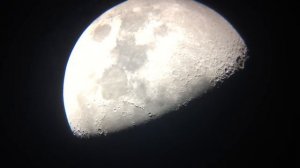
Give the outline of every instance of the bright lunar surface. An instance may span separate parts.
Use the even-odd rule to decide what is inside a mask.
[[[221,16],[211,9],[197,2],[190,0],[129,0],[114,7],[103,14],[88,26],[77,42],[70,56],[65,73],[63,96],[66,113],[69,124],[74,134],[81,137],[113,133],[150,121],[182,106],[230,76],[235,72],[244,67],[247,49],[243,40],[234,28]]]

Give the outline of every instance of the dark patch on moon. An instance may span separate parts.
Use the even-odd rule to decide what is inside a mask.
[[[154,30],[155,35],[162,36],[166,36],[168,32],[169,29],[167,25],[166,24],[162,24],[164,25],[161,25],[157,28]]]
[[[100,42],[109,34],[111,30],[111,26],[107,24],[103,25],[100,25],[96,27],[93,33],[93,39],[99,42]]]
[[[117,45],[113,50],[112,52],[116,55],[117,59],[117,65],[118,65],[123,68],[131,72],[136,70],[143,66],[147,60],[147,49],[148,49],[147,45],[136,45],[135,42],[133,35],[127,37],[123,40],[117,40]]]
[[[112,66],[104,72],[102,77],[98,82],[102,87],[102,94],[103,98],[108,99],[115,99],[127,93],[128,89],[128,87],[127,80],[128,82],[127,76],[123,69],[120,68],[116,66]]]
[[[149,19],[148,18],[149,16],[148,15],[151,10],[152,9],[142,8],[143,12],[141,12],[138,14],[132,11],[127,11],[123,14],[121,19],[122,21],[121,26],[121,30],[128,32],[135,32],[142,27],[143,27],[146,22],[148,22]]]

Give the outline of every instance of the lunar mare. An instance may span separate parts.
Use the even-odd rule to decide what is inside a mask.
[[[182,106],[232,75],[236,71],[244,68],[247,48],[243,40],[234,28],[221,16],[210,8],[191,0],[129,0],[114,7],[97,18],[83,33],[73,49],[68,62],[65,74],[63,95],[67,119],[74,134],[78,136],[87,136],[112,133],[138,125],[159,117]]]

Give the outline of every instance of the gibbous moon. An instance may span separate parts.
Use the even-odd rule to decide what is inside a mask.
[[[150,121],[178,108],[187,103],[230,76],[239,69],[243,69],[247,50],[245,43],[235,29],[221,16],[211,9],[197,2],[190,0],[129,0],[114,7],[103,14],[88,26],[77,42],[70,56],[65,73],[63,95],[67,119],[74,135],[82,137],[114,133]]]

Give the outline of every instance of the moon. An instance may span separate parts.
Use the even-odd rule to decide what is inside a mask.
[[[244,41],[230,23],[215,11],[200,3],[190,0],[128,0],[110,9],[100,16],[89,25],[78,40],[72,51],[68,61],[65,73],[63,92],[65,110],[69,125],[74,135],[81,137],[87,137],[97,135],[105,135],[116,132],[154,120],[173,110],[176,110],[193,99],[200,96],[208,90],[228,78],[238,70],[243,69],[247,56],[247,48]]]

